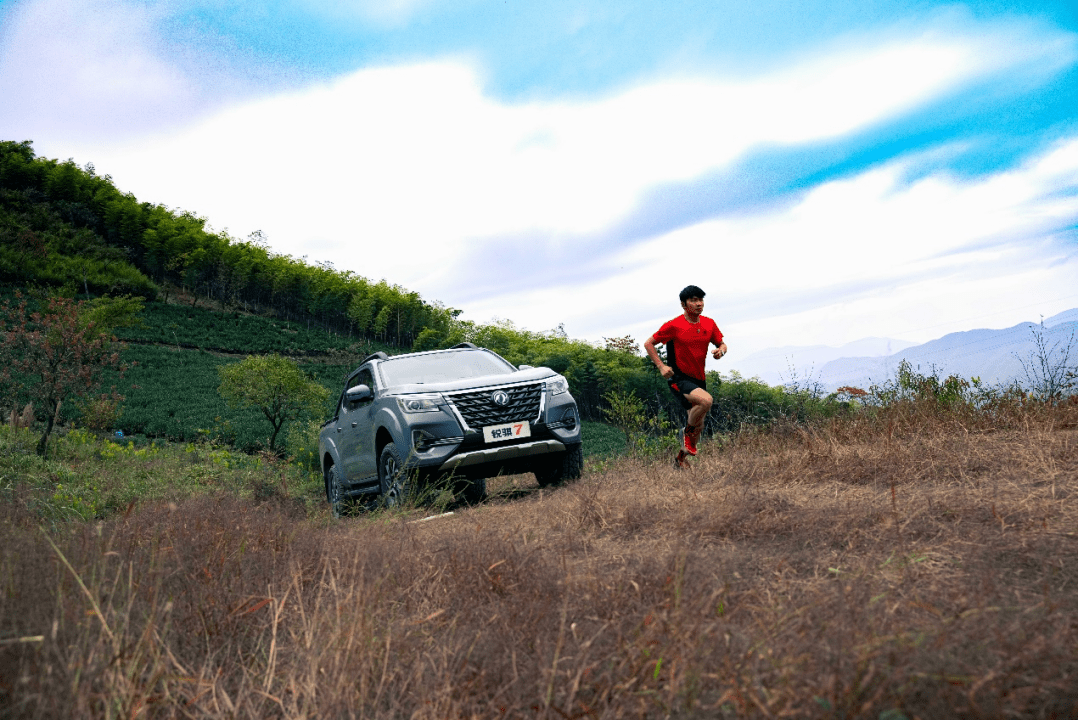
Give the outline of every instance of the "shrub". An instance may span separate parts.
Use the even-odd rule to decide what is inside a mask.
[[[13,307],[6,300],[0,307],[0,384],[11,390],[13,395],[27,397],[39,405],[45,416],[45,427],[37,447],[38,455],[45,455],[48,441],[59,415],[61,404],[70,400],[91,398],[100,386],[105,368],[115,368],[122,374],[125,368],[115,347],[115,339],[83,300],[76,302],[64,297],[49,297],[42,310],[31,312],[21,294],[17,294],[18,304]],[[117,401],[121,398],[114,392],[106,398]]]

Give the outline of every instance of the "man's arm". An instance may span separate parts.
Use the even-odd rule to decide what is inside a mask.
[[[674,374],[674,370],[663,362],[658,353],[654,343],[654,336],[647,339],[644,343],[644,348],[648,356],[656,366],[663,378],[670,379]]]
[[[712,353],[713,358],[717,360],[726,354],[727,350],[727,344],[723,340],[715,349]]]

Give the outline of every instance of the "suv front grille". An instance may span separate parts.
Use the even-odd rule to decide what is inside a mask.
[[[543,387],[542,383],[496,388],[487,388],[482,390],[448,394],[449,398],[470,428],[478,430],[486,426],[526,420],[535,422],[539,416]],[[499,391],[504,391],[509,397],[509,402],[505,406],[497,405],[491,397]]]

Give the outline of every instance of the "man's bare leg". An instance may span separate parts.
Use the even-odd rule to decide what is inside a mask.
[[[696,455],[696,443],[701,434],[705,419],[713,403],[711,395],[702,389],[698,388],[684,396],[691,406],[688,412],[688,422],[684,432],[685,438],[682,444],[684,448],[683,452],[687,450],[689,454]]]
[[[689,393],[684,396],[692,405],[688,412],[688,427],[693,429],[695,435],[698,437],[704,425],[704,421],[712,406],[713,402],[712,396],[705,390],[698,388]]]

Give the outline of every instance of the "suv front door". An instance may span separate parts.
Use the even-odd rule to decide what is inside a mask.
[[[371,389],[372,397],[355,403],[350,403],[342,396],[338,427],[341,437],[340,455],[343,465],[344,474],[349,484],[362,484],[376,477],[377,464],[374,455],[374,437],[371,416],[373,405],[373,395],[377,392],[371,369],[365,368],[349,381],[348,386],[366,385]]]

